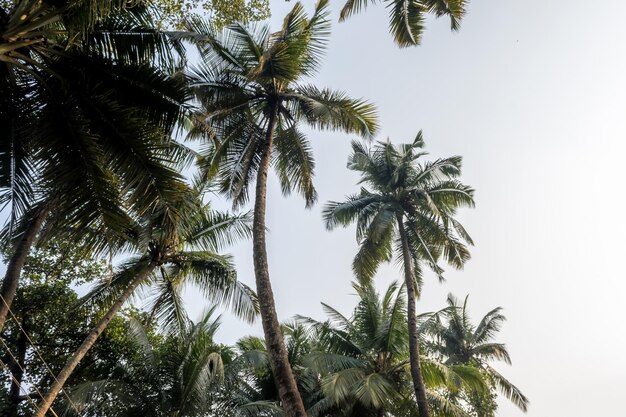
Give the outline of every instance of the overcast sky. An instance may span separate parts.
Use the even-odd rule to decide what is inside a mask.
[[[477,208],[464,211],[460,217],[476,241],[471,260],[463,272],[447,271],[448,282],[439,285],[432,276],[427,279],[418,309],[428,311],[443,307],[448,291],[460,297],[470,293],[470,310],[476,321],[495,306],[502,306],[508,319],[498,338],[507,344],[514,365],[497,367],[531,399],[529,417],[624,417],[620,399],[626,386],[626,326],[624,322],[624,220],[624,139],[626,132],[626,25],[626,2],[615,0],[473,0],[460,32],[450,33],[447,20],[429,20],[422,47],[397,50],[387,30],[387,12],[383,5],[371,6],[366,13],[334,26],[328,56],[314,82],[375,101],[380,111],[383,138],[398,142],[409,142],[421,128],[432,157],[462,155],[465,161],[462,179],[476,189]],[[307,211],[300,197],[283,198],[272,178],[268,198],[269,262],[280,319],[302,314],[322,319],[321,300],[348,314],[356,302],[351,290],[351,260],[357,248],[353,228],[327,233],[319,215],[324,202],[338,199],[356,190],[356,176],[345,168],[351,136],[315,132],[311,135],[317,162],[316,183],[321,203]],[[260,327],[251,327],[226,317],[218,338],[229,343],[245,333],[261,334]],[[242,281],[254,284],[250,243],[233,248]],[[274,28],[293,4],[277,0],[271,2]],[[394,266],[380,272],[378,288],[402,276]],[[500,415],[504,417],[522,416],[521,412],[503,400]],[[203,302],[191,295],[186,298],[194,316],[202,310]],[[335,22],[341,1],[332,1]],[[310,11],[314,2],[305,2]]]

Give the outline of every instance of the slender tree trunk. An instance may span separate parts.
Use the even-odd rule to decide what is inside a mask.
[[[150,262],[143,271],[140,272],[91,331],[77,350],[67,362],[63,368],[56,377],[52,385],[41,401],[38,405],[39,409],[32,417],[44,417],[55,399],[67,380],[83,358],[95,343],[98,338],[138,286],[152,273],[156,266],[155,262]]]
[[[272,143],[277,121],[277,115],[275,110],[271,115],[268,124],[265,146],[261,158],[259,170],[257,175],[253,227],[253,258],[257,292],[266,344],[272,370],[286,417],[306,417],[306,412],[291,369],[276,311],[273,293],[270,280],[266,246],[266,228],[265,224],[267,180],[272,150]]]
[[[29,222],[25,231],[17,244],[8,264],[7,268],[0,292],[0,330],[0,334],[3,329],[19,284],[21,273],[31,248],[38,234],[49,211],[49,204],[45,203],[37,211],[34,216]]]
[[[21,321],[21,325],[24,330],[24,332],[20,331],[17,340],[17,363],[14,359],[9,366],[9,370],[12,375],[8,401],[9,401],[7,413],[7,417],[18,417],[19,405],[22,401],[21,392],[21,387],[23,379],[27,347],[27,340],[25,332],[28,332],[27,319],[25,315]]]
[[[413,268],[413,262],[410,251],[408,240],[404,228],[403,217],[401,213],[396,213],[398,225],[402,246],[403,260],[407,297],[408,328],[409,338],[410,369],[420,417],[430,417],[429,408],[421,369],[419,345],[419,337],[417,327],[416,302],[416,292]]]

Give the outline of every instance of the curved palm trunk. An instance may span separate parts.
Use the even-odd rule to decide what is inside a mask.
[[[95,343],[98,338],[138,286],[152,273],[156,266],[155,262],[151,262],[130,284],[91,331],[77,350],[67,362],[63,368],[58,374],[49,390],[44,396],[38,406],[38,410],[32,417],[44,417],[55,399],[67,380],[83,358]]]
[[[265,236],[266,228],[265,224],[267,179],[272,151],[272,143],[277,121],[277,115],[274,111],[269,120],[266,140],[257,177],[253,225],[253,258],[257,292],[264,333],[271,367],[286,417],[306,417],[306,412],[290,366],[276,311],[269,273]]]
[[[31,220],[16,247],[7,266],[7,269],[0,293],[0,330],[0,334],[3,329],[19,284],[21,273],[31,248],[38,234],[49,211],[49,204],[44,204],[39,209]]]
[[[401,213],[397,213],[396,216],[402,245],[403,261],[407,294],[408,331],[409,336],[410,369],[420,417],[430,417],[429,407],[426,396],[426,392],[421,370],[419,344],[419,337],[417,327],[416,304],[416,291],[413,270],[413,264],[408,241],[404,228],[403,217]]]

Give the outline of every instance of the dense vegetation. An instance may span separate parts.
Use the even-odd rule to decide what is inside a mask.
[[[418,314],[417,305],[427,268],[442,276],[442,261],[460,269],[469,259],[472,240],[455,216],[460,207],[473,207],[473,189],[461,182],[461,157],[427,160],[421,131],[408,145],[371,141],[381,129],[374,104],[310,81],[322,64],[330,30],[329,0],[318,0],[310,17],[297,2],[277,30],[250,22],[266,19],[270,9],[266,1],[202,1],[6,0],[0,2],[0,198],[7,221],[0,235],[7,268],[0,292],[0,414],[8,416],[279,416],[296,417],[495,416],[499,392],[525,412],[529,400],[492,366],[493,361],[511,362],[505,345],[494,341],[504,317],[497,307],[474,325],[468,316],[467,297],[461,306],[451,295],[447,306],[437,313]],[[265,238],[267,180],[272,167],[285,194],[300,193],[308,207],[316,203],[314,154],[302,127],[358,134],[365,142],[355,142],[347,166],[360,174],[361,191],[323,209],[327,228],[355,223],[359,248],[353,262],[356,305],[348,318],[324,303],[327,321],[300,316],[281,323],[276,313]],[[465,1],[406,0],[385,2],[390,10],[390,31],[399,47],[420,45],[425,14],[450,17],[454,31],[465,13]],[[216,307],[224,307],[243,320],[261,319],[264,337],[244,336],[232,347],[214,340],[220,323]],[[226,250],[243,239],[252,239],[256,289],[238,282],[234,265]],[[402,280],[379,293],[372,282],[380,264],[395,259],[403,266]],[[190,285],[206,298],[205,317],[194,323],[185,311],[182,293]],[[234,213],[215,212],[208,203],[215,189],[232,201]],[[364,9],[369,1],[347,1],[341,10],[341,21]],[[191,50],[200,58],[190,63],[186,54]],[[251,212],[241,210],[252,199]]]

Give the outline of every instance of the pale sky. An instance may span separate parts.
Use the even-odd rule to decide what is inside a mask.
[[[387,10],[379,4],[345,23],[334,24],[328,56],[314,82],[374,101],[379,108],[382,132],[379,138],[406,143],[422,128],[431,157],[462,155],[465,161],[462,179],[476,189],[477,208],[463,211],[461,218],[476,242],[473,257],[463,272],[447,271],[448,282],[440,284],[431,276],[426,280],[419,311],[430,311],[443,307],[448,291],[460,297],[470,293],[470,310],[476,321],[492,308],[501,305],[508,319],[497,340],[506,343],[514,364],[496,367],[530,398],[530,417],[624,417],[621,393],[626,389],[626,329],[623,306],[626,227],[620,215],[625,203],[623,161],[626,126],[625,2],[616,0],[472,0],[460,33],[450,33],[447,20],[429,20],[422,47],[402,50],[395,47],[387,30]],[[351,261],[357,249],[353,228],[326,232],[319,213],[326,200],[337,200],[356,190],[356,176],[345,168],[351,135],[312,132],[310,136],[316,156],[319,205],[308,211],[298,196],[283,199],[273,177],[268,197],[269,263],[279,315],[284,321],[297,313],[323,319],[321,300],[349,314],[356,302],[351,289]],[[226,316],[217,339],[230,344],[246,333],[261,334],[260,326],[250,327]],[[242,243],[229,251],[235,256],[241,281],[254,285],[250,244]],[[273,28],[295,3],[272,0]],[[392,265],[378,274],[379,289],[402,275]],[[204,302],[190,294],[187,299],[192,316],[198,316]],[[503,400],[499,416],[516,417],[524,414]],[[335,19],[343,1],[331,1]],[[304,1],[309,11],[314,1]]]

